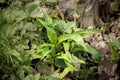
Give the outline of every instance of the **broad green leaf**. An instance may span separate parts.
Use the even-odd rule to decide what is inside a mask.
[[[57,35],[56,31],[52,28],[45,26],[47,27],[45,27],[47,31],[47,35],[51,43],[56,44],[57,40]]]
[[[59,77],[60,79],[64,78],[70,71],[68,66],[67,68],[65,68],[63,72],[62,72]]]
[[[38,50],[40,51],[34,54],[33,55],[33,59],[39,58],[42,59],[48,55],[52,50],[47,47],[44,48],[40,50]]]
[[[62,53],[64,54],[60,53],[62,54],[56,58],[60,59],[64,59],[67,66],[71,65],[72,63],[73,65],[73,61],[74,62],[72,58],[72,54],[71,54],[68,52],[64,53],[66,54]]]
[[[47,55],[52,51],[52,47],[54,47],[54,45],[53,44],[49,44],[45,43],[41,45],[38,47],[38,48],[36,53],[34,55],[33,53],[33,58],[41,58],[42,60],[45,56],[49,56]]]
[[[81,63],[85,64],[85,60],[84,62],[82,59],[80,59],[72,54],[73,63]]]
[[[78,69],[74,67],[72,65],[64,69],[64,71],[60,74],[59,78],[61,79],[65,77],[69,72],[77,71]]]
[[[87,51],[87,49],[86,45],[83,40],[83,39],[80,35],[76,35],[73,39],[77,44],[78,45],[82,47],[83,47],[84,50]]]
[[[67,59],[66,60],[71,63],[73,64],[76,63],[81,63],[79,64],[84,63],[82,64],[86,63],[82,60],[81,60],[72,54],[71,54],[68,52],[66,52],[66,55]]]
[[[57,41],[57,35],[56,31],[52,28],[47,26],[46,22],[43,21],[39,19],[36,20],[39,21],[41,24],[42,25],[46,28],[47,32],[47,35],[51,43],[55,44]]]
[[[56,58],[63,59],[66,61],[68,61],[66,62],[71,64],[72,62],[72,64],[77,63],[84,63],[82,64],[86,63],[84,61],[79,59],[75,56],[72,54],[69,53],[71,52],[67,52],[64,54],[60,53],[62,54]]]
[[[89,45],[86,45],[88,50],[86,51],[88,52],[94,56],[98,62],[100,62],[102,58],[100,54],[99,52],[98,54],[98,51]]]
[[[58,44],[62,42],[75,37],[77,35],[73,34],[64,34],[58,37]]]
[[[102,32],[102,30],[94,29],[87,29],[85,30],[84,30],[77,32],[80,36],[86,36],[97,33]]]
[[[58,37],[58,44],[66,40],[72,40],[76,42],[78,46],[79,45],[83,47],[86,52],[87,50],[87,48],[84,42],[82,37],[80,35],[76,34],[64,34]]]
[[[70,63],[71,63],[71,59],[70,61],[71,57],[71,54],[69,52],[65,53],[67,54],[61,53],[61,55],[56,58],[60,59],[63,59]]]
[[[73,63],[72,54],[69,53],[71,52],[67,52],[65,53],[66,57],[66,61],[70,63]]]
[[[64,48],[65,52],[69,52],[70,43],[63,43]]]

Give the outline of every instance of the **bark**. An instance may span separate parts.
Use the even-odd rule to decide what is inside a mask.
[[[98,0],[87,0],[84,4],[84,9],[83,16],[81,20],[82,27],[85,28],[89,28],[98,27],[99,19],[99,15],[98,4]]]

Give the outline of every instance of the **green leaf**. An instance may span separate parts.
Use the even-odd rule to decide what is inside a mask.
[[[63,59],[70,63],[71,63],[71,59],[70,61],[71,57],[71,54],[69,52],[65,53],[67,54],[61,53],[61,55],[56,58],[60,59]]]
[[[77,44],[78,45],[83,47],[85,51],[86,50],[87,52],[87,48],[84,42],[82,37],[80,35],[76,34],[64,34],[58,37],[58,44],[66,40],[72,40],[76,42]]]
[[[78,69],[74,67],[72,65],[64,69],[64,71],[60,74],[59,78],[61,79],[65,77],[69,72],[77,71]]]
[[[73,39],[77,44],[79,46],[83,47],[84,50],[87,51],[87,49],[86,45],[83,40],[83,39],[80,35],[76,35]]]
[[[52,28],[47,26],[47,23],[39,19],[36,20],[42,24],[40,25],[42,25],[46,28],[47,32],[47,35],[51,43],[55,44],[57,41],[57,35],[56,31]]]
[[[82,59],[80,59],[74,55],[72,55],[73,63],[80,63],[85,64],[85,60],[84,62]]]
[[[70,43],[63,43],[64,48],[65,52],[69,52],[69,49]]]
[[[47,34],[48,37],[51,43],[56,44],[57,42],[57,36],[56,31],[52,28],[46,26]]]
[[[40,27],[42,24],[43,27],[47,26],[46,22],[42,20],[37,18],[38,23],[37,24],[41,23],[39,24],[41,24]]]
[[[88,50],[86,51],[88,52],[94,56],[98,62],[100,62],[102,58],[100,54],[99,52],[98,54],[98,51],[89,45],[86,45]]]
[[[65,68],[63,72],[60,74],[59,78],[62,79],[63,78],[69,73],[70,69],[68,66],[67,68]]]
[[[58,37],[58,44],[60,44],[60,43],[69,39],[73,37],[75,35],[73,34],[64,34]]]
[[[47,55],[53,50],[51,49],[55,46],[53,44],[49,44],[45,43],[39,46],[36,53],[34,54],[33,55],[33,59],[39,58],[43,59],[45,56],[49,56]]]
[[[78,32],[77,33],[82,36],[86,36],[97,33],[102,32],[102,30],[94,29],[85,29],[87,30],[83,30]]]
[[[44,59],[44,57],[45,57],[53,50],[49,49],[49,47],[46,47],[44,48],[40,50],[38,50],[40,51],[34,54],[33,55],[33,59],[40,58],[40,59]]]
[[[68,62],[65,63],[75,64],[73,63],[78,63],[82,64],[80,63],[84,64],[86,63],[82,60],[81,60],[72,54],[69,53],[71,52],[66,52],[65,54],[61,53],[61,55],[56,58],[61,59],[63,59]]]

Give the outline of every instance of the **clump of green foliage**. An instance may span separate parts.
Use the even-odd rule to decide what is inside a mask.
[[[95,57],[94,62],[97,63],[101,61],[101,57],[99,53],[92,47],[84,42],[83,38],[88,35],[97,33],[102,31],[94,29],[86,30],[76,30],[78,29],[75,21],[66,21],[66,22],[58,18],[54,18],[54,19],[47,14],[42,8],[40,4],[41,4],[41,1],[37,0],[33,2],[26,3],[24,7],[22,1],[16,1],[12,2],[10,7],[5,8],[1,10],[0,19],[0,64],[1,62],[0,68],[0,72],[1,72],[0,76],[1,80],[53,80],[58,80],[63,79],[66,75],[71,74],[75,72],[81,72],[80,76],[77,77],[80,78],[87,80],[91,74],[91,72],[93,72],[95,67],[91,67],[86,76],[84,76],[84,75],[88,68],[80,69],[84,66],[88,64],[87,59],[86,57],[82,56],[85,51]],[[58,73],[59,77],[56,76]],[[38,61],[34,61],[37,60],[38,58]],[[36,72],[33,71],[36,70]],[[41,71],[44,70],[46,71]]]

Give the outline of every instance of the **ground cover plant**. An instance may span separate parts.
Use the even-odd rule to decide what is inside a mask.
[[[103,80],[107,78],[108,80],[114,77],[118,79],[120,71],[116,72],[119,66],[120,52],[120,37],[119,39],[120,30],[119,32],[120,27],[119,18],[116,24],[113,20],[111,25],[109,22],[104,23],[102,20],[104,21],[105,16],[103,14],[102,17],[101,24],[102,28],[98,27],[93,27],[89,29],[85,29],[84,26],[85,25],[84,20],[84,11],[83,11],[86,5],[86,3],[79,11],[78,4],[82,5],[85,1],[77,0],[71,0],[76,2],[72,8],[69,4],[72,2],[63,1],[68,6],[62,6],[65,11],[62,10],[60,6],[62,1],[53,0],[16,0],[12,1],[8,0],[8,3],[6,0],[2,0],[0,3],[1,4],[0,9],[0,64],[1,62],[0,69],[0,79],[3,80],[99,80]],[[113,15],[115,12],[119,13],[119,4],[114,3],[118,0],[111,2],[111,7],[109,12]],[[104,71],[104,68],[108,68],[107,65],[111,66],[108,71]],[[101,71],[105,72],[106,77],[101,76]],[[110,69],[114,74],[108,74]],[[114,30],[114,25],[118,26]],[[83,19],[78,14],[79,12]],[[101,67],[104,65],[106,67]],[[117,7],[113,6],[117,5]]]

